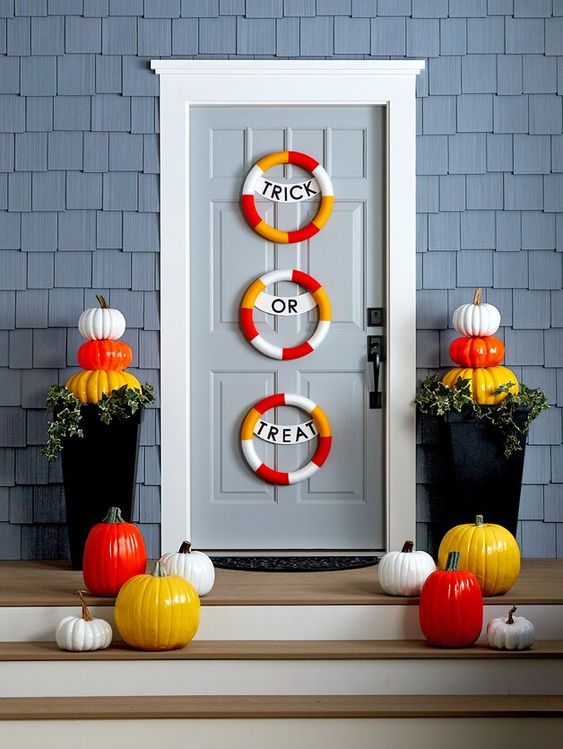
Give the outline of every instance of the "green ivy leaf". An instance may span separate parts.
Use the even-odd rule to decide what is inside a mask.
[[[438,375],[432,375],[425,378],[414,401],[417,410],[421,413],[442,416],[451,411],[461,412],[465,410],[478,418],[488,420],[501,434],[503,439],[504,453],[506,457],[521,449],[521,438],[529,433],[532,421],[550,406],[542,390],[530,388],[522,384],[518,393],[510,392],[515,383],[509,382],[502,385],[493,394],[506,393],[505,397],[499,404],[492,406],[481,406],[472,400],[469,380],[458,378],[452,389],[446,386],[439,380]],[[520,428],[514,418],[516,411],[520,406],[528,409],[522,426]]]
[[[53,385],[48,390],[46,401],[46,408],[55,410],[54,417],[47,427],[47,443],[42,449],[42,454],[50,461],[54,461],[63,448],[63,439],[74,436],[83,438],[83,431],[80,425],[82,411],[82,405],[73,393],[65,386]],[[106,424],[110,424],[113,419],[123,420],[136,413],[139,409],[148,405],[154,401],[153,387],[149,384],[145,384],[140,391],[124,386],[103,397],[98,404],[98,411],[101,421]]]

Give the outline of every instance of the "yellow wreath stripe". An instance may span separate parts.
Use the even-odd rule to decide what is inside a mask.
[[[332,435],[328,419],[318,404],[314,410],[311,413],[319,433],[319,437],[328,437]]]
[[[313,293],[314,298],[317,303],[319,311],[319,321],[331,321],[331,306],[329,298],[326,292],[322,286]]]
[[[329,196],[323,195],[321,199],[321,203],[318,211],[312,222],[319,230],[325,225],[332,211],[333,207],[334,200],[334,196]]]
[[[253,431],[256,424],[261,415],[259,411],[253,408],[247,413],[241,429],[241,440],[249,440],[253,439]]]
[[[289,159],[289,151],[281,151],[279,152],[271,153],[259,160],[256,164],[260,169],[264,172],[276,165],[288,163]]]
[[[254,281],[249,287],[246,292],[244,296],[241,304],[241,308],[253,309],[255,304],[256,300],[261,292],[267,287],[265,285],[260,278]]]

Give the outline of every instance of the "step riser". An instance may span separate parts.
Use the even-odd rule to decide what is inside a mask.
[[[418,618],[418,607],[413,605],[360,606],[202,606],[201,624],[197,637],[203,640],[317,640],[422,639]],[[63,617],[80,613],[78,607],[33,607],[0,607],[0,641],[23,642],[53,640],[56,626]],[[519,612],[535,624],[537,639],[563,639],[563,605],[524,605]],[[507,603],[500,605],[486,605],[484,615],[485,624],[493,617],[506,617]],[[113,606],[92,607],[93,616],[105,619],[113,625]],[[481,641],[486,639],[484,626]]]
[[[475,746],[548,749],[559,746],[563,732],[563,718],[497,718],[493,720],[455,718],[411,718],[407,720],[394,718],[364,719],[282,719],[160,720],[8,721],[0,723],[0,744],[7,747],[29,747],[38,745],[38,736],[42,749],[97,749],[101,746],[112,747],[128,747],[134,745],[136,749],[151,749],[164,745],[185,746],[187,738],[190,745],[201,747],[229,747],[233,749],[285,749],[289,746],[310,749],[331,749],[344,746],[348,749],[383,749],[413,747],[420,749],[454,746],[458,749],[475,749]]]
[[[563,694],[563,659],[526,661],[476,660],[467,661],[452,660],[298,661],[140,661],[88,662],[74,661],[60,662],[50,661],[36,662],[16,661],[0,663],[0,697],[95,696],[224,695],[256,694],[261,695],[293,695],[298,687],[299,694],[318,695],[348,695],[478,694]]]

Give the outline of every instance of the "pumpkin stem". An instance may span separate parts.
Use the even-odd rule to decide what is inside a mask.
[[[414,546],[414,542],[409,540],[406,540],[403,545],[401,552],[405,552],[408,553],[413,551]]]
[[[507,624],[514,624],[514,620],[513,615],[516,611],[518,606],[514,605],[508,613]]]
[[[102,309],[108,309],[109,307],[107,301],[103,295],[98,294],[97,293],[96,298],[99,304]]]
[[[483,288],[480,287],[476,288],[472,302],[472,304],[479,306],[481,303],[482,289]]]
[[[158,561],[155,563],[155,567],[153,572],[153,576],[158,577],[164,577],[168,576],[168,574],[165,566],[162,562]]]
[[[80,599],[82,608],[82,617],[84,621],[92,621],[93,618],[90,612],[85,600],[84,595],[88,595],[86,590],[78,590],[76,592]]]
[[[191,553],[191,543],[188,541],[184,541],[181,545],[178,553],[188,554]]]
[[[445,569],[447,571],[458,571],[458,566],[460,554],[459,551],[449,551],[447,559]]]
[[[122,517],[120,507],[110,507],[105,517],[102,522],[105,523],[123,523],[124,521]]]
[[[475,525],[478,526],[482,526],[484,523],[484,519],[483,515],[476,515],[475,521]]]

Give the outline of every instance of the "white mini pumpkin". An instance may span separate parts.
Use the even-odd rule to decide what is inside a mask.
[[[124,316],[119,310],[109,307],[105,298],[101,295],[96,295],[100,306],[99,308],[89,308],[82,312],[79,318],[78,325],[80,334],[85,338],[91,340],[117,340],[125,333],[126,323]]]
[[[522,650],[530,648],[534,644],[535,631],[534,626],[529,620],[524,617],[514,617],[517,607],[513,606],[509,612],[507,618],[495,618],[489,621],[487,628],[487,637],[489,645],[493,648],[507,650]]]
[[[196,590],[199,596],[204,596],[212,590],[215,579],[215,572],[213,564],[210,558],[202,552],[196,551],[192,551],[190,542],[184,541],[181,545],[179,551],[162,555],[160,561],[164,563],[166,569],[169,574],[175,574],[185,578]]]
[[[84,598],[85,591],[77,591],[81,601],[82,611],[82,616],[68,616],[61,620],[57,626],[55,637],[58,647],[63,650],[76,651],[92,651],[106,648],[111,644],[113,632],[110,624],[103,619],[93,619]]]
[[[413,541],[405,541],[401,551],[390,552],[383,556],[378,566],[379,581],[383,589],[387,594],[397,596],[417,596],[428,576],[436,570],[435,562],[429,554],[423,551],[413,551],[414,545]]]
[[[478,336],[491,336],[497,331],[500,325],[500,312],[494,305],[481,302],[482,289],[477,287],[471,304],[465,304],[457,307],[453,314],[452,321],[454,328],[460,335],[469,337]]]

